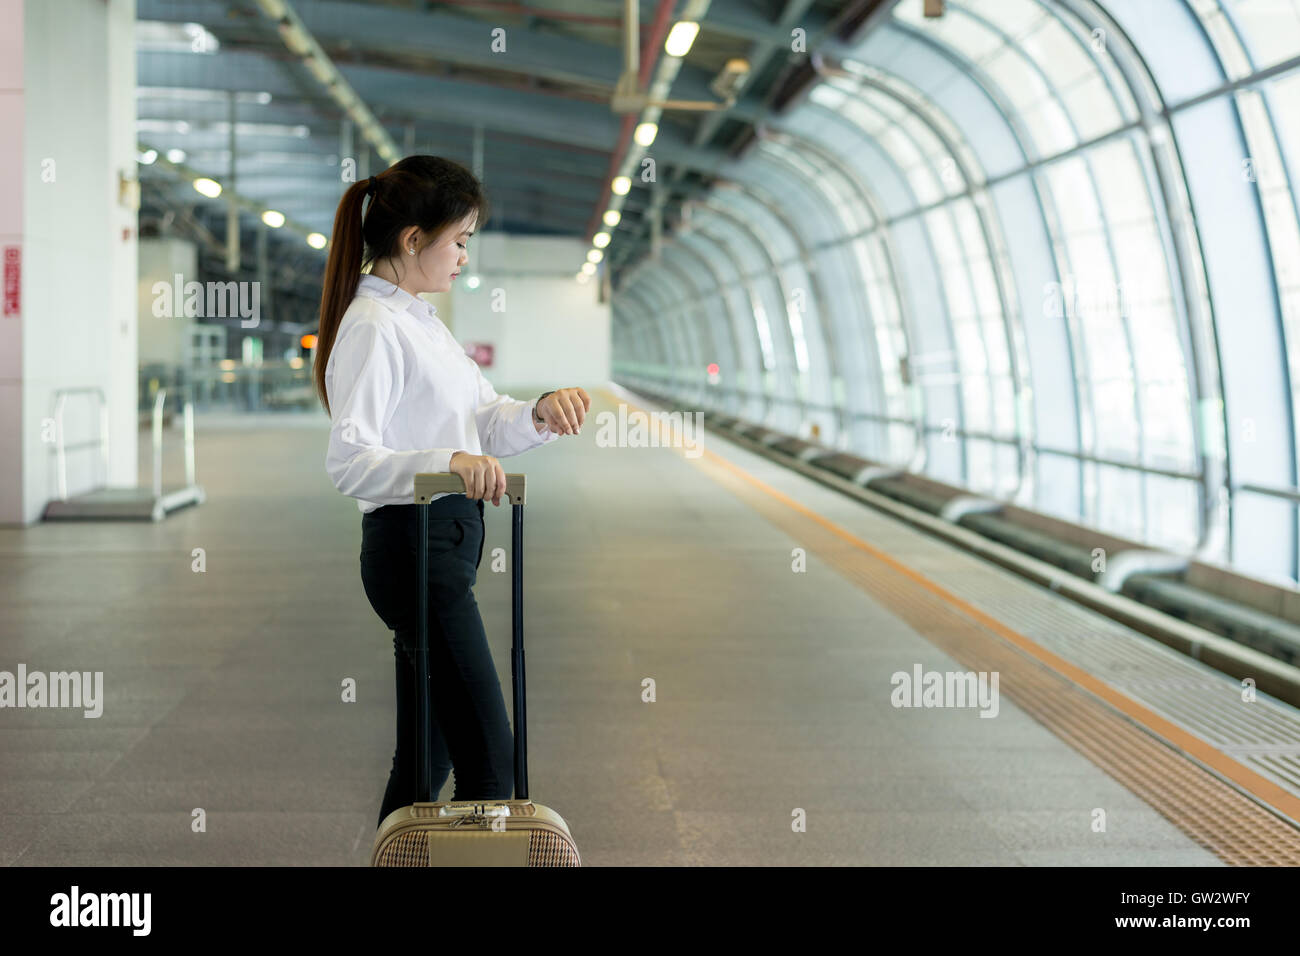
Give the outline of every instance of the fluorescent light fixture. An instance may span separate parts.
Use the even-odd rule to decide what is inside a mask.
[[[588,251],[587,256],[589,263],[599,263],[603,258],[603,253],[598,249],[592,249]]]
[[[177,87],[157,87],[141,86],[136,89],[137,99],[161,99],[194,102],[227,103],[230,95],[227,91],[219,90]],[[266,105],[272,101],[272,95],[268,91],[256,92],[242,91],[235,94],[236,102]]]
[[[654,141],[656,137],[658,128],[657,124],[652,122],[640,123],[635,129],[634,134],[634,139],[638,145],[645,147],[649,147]]]
[[[630,189],[630,179],[626,176],[616,176],[611,184],[611,188],[614,193],[618,195],[626,195]]]
[[[599,249],[605,248],[609,243],[611,238],[609,233],[603,231],[594,235],[592,241],[594,246]]]
[[[603,218],[604,223],[611,228],[617,226],[621,220],[621,214],[618,210],[610,209],[604,213]]]
[[[138,20],[135,25],[135,49],[141,51],[213,54],[220,49],[220,44],[216,37],[197,22],[181,24],[152,20]]]
[[[183,120],[156,120],[144,119],[138,121],[136,125],[137,130],[147,132],[163,132],[190,133],[196,124],[203,132],[228,136],[230,129],[229,121],[215,121],[207,123],[192,124]],[[285,124],[248,122],[235,123],[235,132],[237,136],[257,135],[270,136],[289,136],[297,138],[307,138],[310,134],[310,128],[302,124],[289,125]]]
[[[194,180],[193,185],[195,189],[203,195],[209,198],[217,198],[222,193],[222,186],[217,182],[208,178],[201,178]]]
[[[316,232],[308,234],[306,241],[312,248],[319,249],[323,249],[327,244],[327,239],[323,234]]]
[[[273,228],[279,228],[283,226],[285,222],[285,217],[283,213],[273,210],[268,209],[262,213],[261,219],[267,225]]]
[[[303,166],[337,166],[339,159],[312,152],[290,152],[271,150],[245,149],[240,148],[237,153],[240,161],[255,160],[265,163],[273,163]],[[189,153],[190,161],[197,166],[214,166],[218,168],[226,168],[229,163],[230,152],[226,149],[196,149]]]
[[[699,30],[699,22],[691,21],[679,21],[672,28],[665,42],[665,51],[669,56],[683,57],[688,53]]]
[[[136,128],[137,132],[154,133],[175,133],[181,131],[181,124],[185,121],[173,120],[160,120],[141,118],[136,121]]]

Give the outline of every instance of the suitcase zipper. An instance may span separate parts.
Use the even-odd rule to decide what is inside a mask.
[[[572,835],[557,825],[535,818],[528,819],[523,817],[518,817],[521,821],[525,821],[530,824],[516,829],[542,829],[553,833],[562,837],[572,845]],[[407,822],[388,834],[388,840],[407,829],[429,823],[428,819]],[[491,829],[490,825],[484,826],[491,818],[480,814],[476,821],[480,829]],[[455,828],[463,824],[470,817],[461,817],[448,825],[447,829]]]

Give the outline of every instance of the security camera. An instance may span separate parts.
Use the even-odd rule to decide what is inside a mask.
[[[751,67],[749,62],[743,58],[733,58],[728,60],[720,72],[711,82],[710,88],[716,95],[725,100],[730,100],[735,98],[750,72]]]

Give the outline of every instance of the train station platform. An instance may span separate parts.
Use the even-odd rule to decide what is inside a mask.
[[[564,814],[587,866],[748,865],[1202,866],[1300,863],[1299,712],[1264,695],[1246,703],[1236,682],[1147,638],[711,433],[682,429],[678,446],[636,447],[616,425],[620,409],[655,411],[650,401],[612,386],[597,388],[583,433],[502,462],[527,476],[525,597],[531,796]],[[103,671],[103,713],[13,709],[0,733],[0,861],[7,865],[365,865],[393,749],[392,637],[368,605],[359,576],[360,512],[333,488],[322,467],[328,420],[308,415],[198,422],[197,457],[208,501],[157,523],[64,523],[0,529],[0,656],[33,670]],[[492,549],[509,550],[509,511],[487,505],[487,539],[476,591],[504,687],[509,683],[509,575],[491,571]]]

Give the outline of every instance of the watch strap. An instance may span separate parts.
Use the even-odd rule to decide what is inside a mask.
[[[545,424],[545,420],[537,416],[537,407],[543,399],[549,395],[554,393],[555,390],[551,390],[541,394],[534,404],[533,417],[535,422]]]

